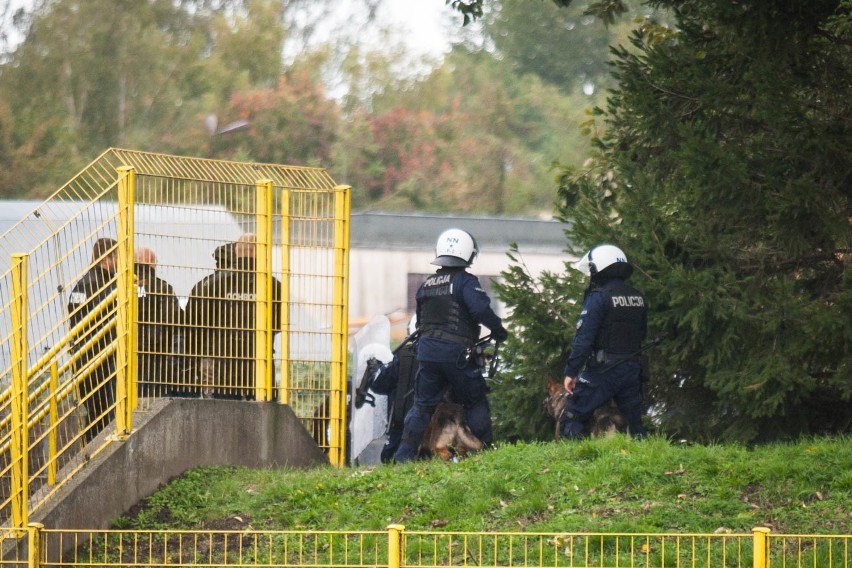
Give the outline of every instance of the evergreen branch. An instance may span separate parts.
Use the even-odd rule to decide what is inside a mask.
[[[826,39],[830,42],[834,44],[848,47],[852,47],[852,40],[842,38],[821,29],[817,29],[815,34]]]
[[[542,298],[546,311],[549,312],[552,317],[566,325],[570,325],[571,322],[567,321],[558,310],[555,310],[549,303],[545,301],[545,296],[537,281],[532,275],[524,259],[522,254],[518,248],[516,243],[512,243],[512,249],[517,255],[517,261],[520,265],[522,271],[529,280],[534,290],[538,296]]]
[[[841,258],[844,255],[852,253],[852,249],[848,248],[842,248],[818,253],[803,257],[777,259],[773,261],[766,262],[766,256],[762,256],[763,260],[754,264],[745,264],[740,267],[747,270],[754,270],[763,267],[767,267],[771,269],[780,270],[804,265],[809,266],[827,261],[844,262],[848,262]],[[760,254],[765,255],[765,253]]]
[[[646,78],[646,82],[654,89],[658,91],[671,96],[677,98],[695,103],[699,103],[699,99],[696,97],[691,97],[684,94],[677,93],[668,89],[662,87],[654,83]]]

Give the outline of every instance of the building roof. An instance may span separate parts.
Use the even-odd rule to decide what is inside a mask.
[[[352,212],[351,217],[350,243],[352,248],[433,249],[438,236],[445,230],[455,228],[466,230],[475,238],[481,251],[507,251],[511,243],[517,243],[523,251],[530,252],[560,254],[566,247],[566,239],[564,232],[568,225],[559,221],[524,218],[446,215],[410,213],[368,212]]]
[[[445,214],[401,213],[370,211],[351,212],[350,245],[354,248],[412,249],[432,249],[439,234],[450,227],[464,229],[473,235],[482,251],[506,251],[511,243],[517,243],[523,251],[529,252],[558,254],[565,250],[566,240],[564,232],[568,225],[559,221],[514,217],[468,216]],[[0,201],[0,237],[21,220],[32,219],[31,227],[36,224],[44,226],[45,231],[31,231],[26,243],[15,238],[14,250],[9,249],[10,242],[0,242],[0,254],[7,256],[12,252],[25,252],[65,221],[77,215],[87,205],[82,202],[51,203],[47,209],[41,201],[31,200]],[[170,216],[169,207],[137,206],[137,222],[155,223],[160,226],[171,225],[182,234],[189,230],[195,238],[221,234],[221,224],[230,225],[233,232],[237,231],[234,222],[250,231],[250,221],[243,219],[224,219],[230,217],[222,207],[208,206],[203,222],[193,223],[186,216],[186,211]],[[223,218],[213,224],[207,216],[214,210]],[[38,218],[32,214],[36,211],[40,211]]]

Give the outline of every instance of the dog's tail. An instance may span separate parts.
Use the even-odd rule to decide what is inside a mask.
[[[466,424],[462,424],[457,432],[455,443],[455,448],[464,448],[468,451],[477,451],[483,449],[484,443],[479,438],[475,436]]]

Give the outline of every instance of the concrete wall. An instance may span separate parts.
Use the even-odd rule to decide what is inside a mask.
[[[162,399],[154,402],[149,410],[134,414],[134,430],[127,440],[111,442],[107,449],[96,456],[40,509],[31,516],[31,522],[42,523],[46,528],[67,529],[104,529],[138,502],[153,493],[157,488],[191,468],[201,466],[231,466],[293,468],[306,468],[328,465],[328,460],[289,407],[274,403],[189,399]]]

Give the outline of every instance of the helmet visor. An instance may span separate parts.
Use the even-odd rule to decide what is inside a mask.
[[[455,256],[447,255],[442,255],[431,261],[432,266],[433,265],[444,267],[467,267],[471,264],[461,258]]]
[[[590,261],[590,252],[585,254],[581,259],[573,263],[572,262],[572,267],[587,276],[591,276]]]

